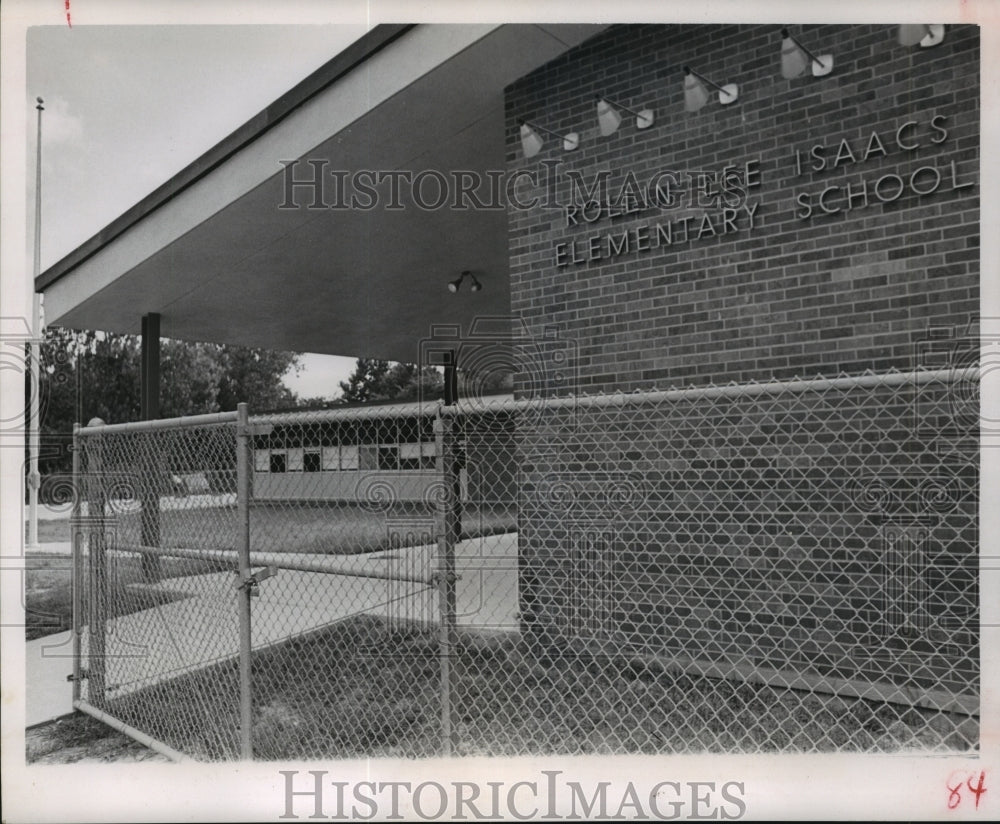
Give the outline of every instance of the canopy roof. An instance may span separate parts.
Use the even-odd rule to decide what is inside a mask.
[[[337,202],[336,172],[437,170],[452,178],[454,169],[485,173],[505,168],[504,87],[605,28],[597,25],[385,25],[376,27],[80,247],[39,276],[35,289],[44,292],[49,324],[137,334],[143,313],[160,313],[163,336],[298,351],[416,361],[419,343],[440,323],[468,328],[475,317],[508,315],[510,307],[505,209],[312,208],[312,190],[298,186],[293,193],[299,208],[278,208],[286,201],[284,161],[303,160],[293,169],[296,179],[312,177],[314,167],[322,169],[326,202]],[[445,286],[465,269],[475,273],[484,289],[450,294]],[[428,179],[422,191],[427,202],[437,199],[436,180]]]

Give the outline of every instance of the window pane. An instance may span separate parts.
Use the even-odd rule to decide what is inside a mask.
[[[357,470],[359,467],[359,451],[357,446],[347,445],[341,445],[340,450],[340,468],[346,470]]]
[[[322,451],[322,469],[326,471],[337,471],[339,468],[339,448],[335,445],[324,447]]]

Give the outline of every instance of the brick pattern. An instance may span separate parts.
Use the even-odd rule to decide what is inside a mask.
[[[710,662],[726,675],[780,671],[810,675],[812,689],[838,693],[846,682],[882,685],[881,696],[903,686],[914,703],[945,709],[953,696],[978,696],[977,505],[976,427],[963,425],[952,387],[904,385],[752,395],[551,411],[542,426],[524,427],[519,449],[523,468],[520,537],[521,613],[527,631],[562,649],[574,638],[591,638],[602,653],[641,653]],[[913,424],[915,409],[926,409],[940,437],[922,438]],[[952,458],[942,462],[939,447],[949,444]]]
[[[565,200],[573,172],[586,182],[606,170],[613,195],[631,172],[641,182],[662,171],[749,169],[761,178],[746,200],[756,215],[710,207],[711,231],[703,231],[704,207],[627,214],[569,226],[563,209],[508,208],[512,313],[539,339],[554,328],[573,359],[561,390],[582,394],[942,366],[941,353],[926,345],[934,329],[973,330],[979,304],[979,34],[975,26],[949,26],[944,44],[931,49],[901,47],[894,26],[793,26],[793,34],[817,53],[835,55],[831,76],[786,80],[781,77],[779,26],[686,26],[616,26],[511,86],[506,95],[508,172],[538,172],[539,184],[520,189],[520,200],[550,195],[546,177],[559,161],[556,195]],[[977,416],[956,414],[954,385],[929,391],[877,389],[825,396],[803,406],[802,396],[708,401],[600,415],[575,409],[521,426],[520,583],[523,628],[557,645],[591,636],[605,649],[644,650],[672,661],[707,660],[728,677],[810,685],[816,691],[865,695],[866,684],[883,685],[871,695],[953,710],[949,696],[977,696]],[[684,112],[681,67],[686,64],[719,83],[739,83],[739,102]],[[654,126],[640,131],[627,113],[615,135],[600,137],[595,114],[596,95],[657,112]],[[524,158],[517,129],[522,117],[559,133],[579,132],[580,149],[564,153],[551,136],[537,157]],[[629,511],[608,510],[599,497],[611,488],[643,491]],[[547,386],[525,373],[514,384],[524,397],[546,394]],[[832,168],[810,171],[814,145],[823,145]],[[657,226],[670,223],[672,243],[657,243]],[[796,196],[809,192],[812,215],[804,218]],[[841,211],[821,214],[820,194],[830,186],[827,205]],[[939,500],[927,489],[940,481],[950,490]],[[630,249],[616,255],[607,238]]]
[[[616,195],[630,171],[643,185],[655,172],[713,170],[759,160],[760,187],[749,190],[748,203],[759,202],[752,232],[743,213],[724,234],[720,208],[708,208],[718,237],[705,230],[701,237],[637,252],[634,233],[630,252],[609,256],[606,237],[650,227],[689,216],[693,235],[707,209],[660,210],[568,227],[561,208],[508,209],[512,310],[536,336],[551,326],[577,347],[576,388],[584,392],[873,370],[911,367],[916,361],[915,348],[932,325],[965,325],[979,313],[979,36],[975,26],[949,26],[945,42],[931,49],[900,47],[894,26],[793,26],[792,33],[815,52],[835,55],[835,68],[829,77],[786,80],[780,76],[780,33],[773,26],[616,26],[511,86],[506,93],[508,172],[537,172],[539,186],[522,185],[520,200],[546,196],[546,165],[558,161],[556,194],[563,200],[570,194],[569,174],[578,172],[587,183],[601,170],[610,171],[609,192]],[[699,113],[684,112],[681,65],[688,64],[717,83],[739,83],[739,101],[724,107],[713,97]],[[655,125],[640,131],[627,113],[618,132],[606,138],[598,134],[594,96],[603,94],[632,108],[653,107]],[[539,156],[525,160],[517,132],[521,117],[560,133],[579,132],[580,149],[564,153],[551,136]],[[602,260],[556,266],[556,244],[576,242],[576,256],[583,257],[593,236],[604,250]],[[856,160],[821,172],[808,171],[810,147],[824,143],[828,164],[835,160],[844,139]],[[934,192],[918,196],[908,185],[911,173],[929,165],[942,177]],[[884,175],[900,175],[907,187],[898,199],[883,203],[873,192]],[[826,201],[840,213],[819,214],[818,195],[827,186],[838,186]],[[813,216],[802,219],[795,197],[810,192]],[[913,182],[917,189],[933,189],[935,172],[923,171]],[[885,151],[862,160],[875,131]],[[899,138],[904,145],[921,144],[910,152],[896,145],[896,130],[912,119]],[[879,191],[890,201],[895,184],[886,179]],[[847,211],[846,186],[852,186],[854,208]],[[801,152],[802,175],[797,173],[796,151]],[[867,183],[867,206],[859,192]]]

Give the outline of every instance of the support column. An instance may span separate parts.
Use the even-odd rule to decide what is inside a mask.
[[[458,399],[458,388],[456,358],[454,350],[447,353],[446,361],[444,367],[444,404],[449,406],[455,404]]]
[[[145,546],[160,547],[160,523],[159,498],[165,472],[158,459],[158,442],[156,433],[149,433],[140,468],[141,532],[141,543]],[[150,313],[142,317],[141,328],[140,414],[142,420],[154,420],[160,417],[160,314]],[[154,582],[159,580],[161,575],[160,558],[144,553],[141,561],[144,580]]]
[[[141,420],[156,420],[160,414],[160,314],[150,313],[143,316],[141,322]]]

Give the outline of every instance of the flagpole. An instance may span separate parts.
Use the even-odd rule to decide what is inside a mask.
[[[40,392],[40,361],[42,328],[41,311],[41,295],[35,291],[35,284],[40,273],[41,221],[41,150],[43,98],[37,97],[37,113],[35,203],[34,252],[32,290],[32,337],[30,346],[31,400],[29,411],[29,507],[27,547],[38,547],[38,498],[40,483],[39,464],[41,413]]]

